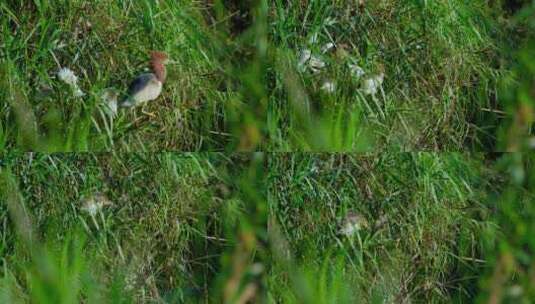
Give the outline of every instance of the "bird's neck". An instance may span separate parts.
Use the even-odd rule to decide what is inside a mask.
[[[152,63],[152,67],[157,79],[162,83],[164,83],[166,78],[166,70],[165,65],[161,62],[157,61],[153,61]]]

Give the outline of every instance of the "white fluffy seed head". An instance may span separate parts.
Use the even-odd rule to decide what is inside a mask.
[[[355,234],[359,229],[359,226],[348,222],[346,222],[341,228],[339,231],[340,234],[347,236],[351,236]]]
[[[340,228],[339,233],[346,236],[351,236],[355,234],[360,230],[361,230],[365,229],[369,227],[369,225],[365,217],[362,215],[358,213],[354,212],[349,212],[349,213],[344,219],[342,223]]]
[[[349,64],[348,66],[351,72],[351,75],[355,77],[357,80],[361,78],[361,77],[365,75],[365,71],[359,65],[355,64]]]
[[[331,42],[329,42],[322,46],[321,51],[323,53],[325,53],[329,51],[336,46],[335,45],[335,44]]]
[[[363,83],[363,90],[364,94],[369,95],[375,95],[379,90],[382,85],[384,78],[384,73],[379,73],[381,74],[365,79]]]
[[[78,86],[78,78],[72,70],[68,68],[64,67],[59,70],[57,74],[59,79],[69,85],[72,89],[75,97],[81,97],[85,95],[85,94]]]
[[[335,83],[332,81],[325,81],[322,86],[321,89],[323,91],[327,93],[333,93],[335,91],[336,87]]]
[[[60,80],[72,86],[78,85],[77,84],[78,78],[74,73],[73,71],[68,68],[64,67],[59,70],[57,74]]]
[[[88,213],[88,214],[92,216],[96,215],[98,211],[100,211],[103,207],[111,205],[112,203],[106,196],[100,193],[97,193],[93,195],[88,197],[87,197],[82,200],[82,205],[81,209]]]

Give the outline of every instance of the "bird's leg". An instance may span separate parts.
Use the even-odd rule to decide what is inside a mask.
[[[137,111],[134,111],[134,118],[132,124],[132,125],[136,125],[138,121],[140,121],[146,116],[142,116],[138,117]]]
[[[145,111],[145,104],[143,105],[142,106],[141,112],[144,114],[149,116],[153,118],[156,118],[156,115],[153,113]]]

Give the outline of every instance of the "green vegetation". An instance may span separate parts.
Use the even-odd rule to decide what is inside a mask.
[[[532,303],[535,295],[535,157],[532,152],[535,147],[535,3],[530,0],[470,1],[272,0],[48,1],[0,0],[0,278],[0,303]],[[151,49],[169,54],[168,75],[161,97],[143,106],[111,113],[107,99],[116,93],[121,100],[131,80],[148,69]]]
[[[480,236],[491,227],[483,201],[486,199],[484,173],[479,162],[481,156],[473,155],[471,159],[463,155],[451,154],[423,154],[397,153],[383,156],[317,155],[287,155],[273,160],[271,177],[275,182],[270,187],[270,193],[275,193],[270,201],[271,212],[278,221],[282,235],[289,240],[289,247],[296,260],[311,260],[306,263],[318,263],[317,268],[331,266],[323,260],[330,249],[333,261],[342,257],[349,272],[338,271],[341,282],[351,282],[352,292],[368,302],[375,301],[379,303],[405,302],[418,298],[428,303],[435,299],[448,300],[453,292],[459,297],[474,292],[466,289],[477,282],[476,274],[483,265],[479,262]],[[368,220],[370,226],[348,237],[339,233],[342,220],[349,211],[359,212]],[[284,278],[284,272],[278,273],[275,267],[271,289],[275,298],[279,298],[293,289]],[[323,296],[336,296],[327,290]],[[322,279],[315,284],[325,284]]]
[[[364,155],[296,154],[281,154],[271,158],[269,178],[270,238],[273,251],[273,261],[268,281],[269,289],[268,297],[272,303],[471,303],[478,299],[484,303],[529,303],[535,294],[535,283],[533,279],[535,243],[531,237],[535,231],[534,225],[533,156],[526,154],[507,154],[497,160],[493,154],[415,153],[398,153],[382,155]],[[350,213],[359,213],[363,219],[358,230],[343,235],[344,219]]]
[[[308,303],[473,302],[528,301],[534,296],[535,206],[533,155],[528,153],[498,154],[422,153],[353,154],[295,153],[271,154],[232,154],[197,153],[55,154],[3,154],[0,184],[0,254],[1,258],[0,301],[9,303],[148,302],[185,303]],[[343,232],[345,218],[353,212],[363,219],[358,230],[349,233]],[[93,213],[87,202],[101,202]]]
[[[98,151],[116,149],[127,151],[146,151],[177,150],[181,151],[214,150],[252,150],[260,144],[265,117],[262,107],[263,86],[258,86],[262,77],[259,65],[263,42],[262,23],[238,31],[228,17],[229,13],[223,6],[207,7],[195,1],[171,1],[100,1],[96,3],[88,1],[1,1],[0,11],[0,148],[17,148],[36,151]],[[130,81],[148,68],[149,50],[161,50],[169,53],[168,77],[162,96],[142,109],[121,110],[116,118],[112,119],[106,115],[107,105],[100,96],[109,88],[119,91],[123,96]],[[62,66],[74,70],[84,97],[75,97],[69,86],[59,80],[56,74]]]
[[[492,111],[497,107],[497,83],[511,63],[503,58],[503,40],[508,31],[500,22],[503,12],[497,4],[491,6],[484,1],[363,1],[364,6],[349,5],[349,1],[296,1],[289,5],[282,1],[275,1],[272,13],[272,35],[277,66],[273,70],[276,81],[270,102],[269,123],[272,147],[277,150],[348,151],[383,148],[394,151],[434,150],[491,149],[499,116]],[[327,65],[315,72],[308,69],[301,73],[294,71],[305,48]],[[366,95],[364,80],[384,72],[384,83],[375,95]],[[326,81],[334,83],[334,91],[329,93],[321,89]],[[355,64],[365,73],[359,77],[355,71]],[[329,51],[321,50],[332,42],[335,46]]]
[[[3,198],[0,208],[1,225],[0,246],[2,277],[0,284],[0,303],[78,303],[83,300],[90,303],[171,302],[212,302],[220,298],[230,302],[241,299],[261,301],[263,285],[261,277],[263,272],[261,236],[265,239],[265,200],[262,196],[262,155],[178,154],[167,153],[154,155],[142,154],[113,155],[109,154],[62,154],[54,155],[38,154],[8,155],[2,158],[7,168],[2,170],[0,193]],[[112,202],[92,214],[86,206],[88,198],[96,197],[98,192],[104,195]]]
[[[499,84],[510,76],[519,46],[525,41],[527,24],[515,20],[505,4],[482,1],[453,1],[364,1],[361,7],[350,1],[293,1],[257,1],[247,4],[236,1],[219,1],[203,3],[192,1],[125,2],[105,1],[95,4],[85,1],[56,2],[42,1],[7,1],[0,5],[1,64],[0,93],[0,147],[44,151],[101,151],[105,150],[144,151],[268,150],[273,151],[367,151],[377,149],[395,151],[434,150],[438,151],[470,149],[488,151],[500,148],[496,141],[497,129],[510,115],[503,106]],[[109,88],[118,91],[121,99],[131,79],[148,68],[148,52],[153,49],[167,51],[170,55],[169,74],[162,96],[142,108],[120,110],[117,118],[108,117],[102,96]],[[84,96],[76,97],[71,88],[57,78],[60,67],[70,68],[77,76]],[[384,75],[370,92],[369,80]],[[525,10],[520,16],[528,20],[532,12]]]

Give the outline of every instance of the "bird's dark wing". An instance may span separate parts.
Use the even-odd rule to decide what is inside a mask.
[[[150,81],[156,78],[155,74],[150,73],[146,73],[140,75],[133,80],[128,89],[128,95],[131,96],[135,95],[138,92],[144,89]]]

